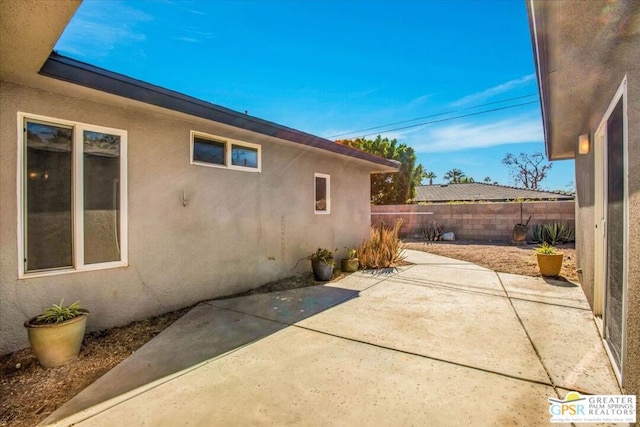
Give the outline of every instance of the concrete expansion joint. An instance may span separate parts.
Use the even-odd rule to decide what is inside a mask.
[[[320,334],[368,346],[408,355],[448,364],[480,372],[497,375],[503,377],[551,387],[556,388],[551,381],[549,382],[540,381],[533,379],[508,374],[461,363],[445,359],[431,356],[372,343],[327,332],[296,324],[293,327]]]
[[[440,282],[425,280],[406,278],[403,277],[399,280],[407,283],[411,285],[426,287],[426,286],[444,289],[462,293],[466,293],[485,296],[490,297],[503,298],[507,298],[507,295],[498,295],[494,293],[480,290],[464,289],[461,288],[460,285],[452,282]]]
[[[500,284],[519,323],[522,329],[526,335],[541,365],[542,366],[549,381],[548,385],[552,387],[556,393],[558,393],[557,386],[554,382],[548,368],[545,364],[543,359],[540,353],[528,331],[525,326],[514,304],[512,299],[509,295],[505,286],[500,276],[497,272],[494,272]]]
[[[578,310],[587,312],[591,312],[592,311],[588,308],[572,306],[564,304],[544,301],[532,300],[527,298],[519,297],[515,297],[508,295],[506,296],[511,300],[524,301],[529,302],[533,302],[539,304],[551,306],[561,307],[565,308]]]

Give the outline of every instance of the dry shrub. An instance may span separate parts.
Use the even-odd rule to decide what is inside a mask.
[[[397,266],[404,260],[405,256],[398,235],[402,223],[402,219],[397,219],[393,228],[386,227],[382,222],[379,226],[371,228],[369,240],[362,243],[357,250],[357,255],[362,269],[376,269],[393,267]]]

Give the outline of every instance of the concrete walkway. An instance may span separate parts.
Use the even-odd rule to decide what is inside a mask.
[[[137,425],[169,426],[250,425],[414,425],[453,426],[549,425],[549,397],[564,398],[568,390],[589,394],[621,394],[580,286],[570,283],[499,273],[469,263],[409,250],[407,259],[415,264],[385,273],[358,272],[328,285],[207,302],[200,304],[45,420],[43,424],[92,426]]]

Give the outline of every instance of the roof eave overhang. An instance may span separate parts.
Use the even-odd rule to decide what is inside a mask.
[[[544,127],[544,133],[547,156],[551,161],[576,158],[579,135],[594,133],[603,112],[603,106],[607,105],[612,96],[611,88],[618,86],[622,80],[625,69],[635,69],[638,36],[636,23],[640,15],[640,3],[632,1],[619,2],[595,1],[566,1],[526,0]]]
[[[553,81],[560,76],[561,71],[551,66],[549,57],[557,47],[554,42],[552,33],[556,30],[553,25],[549,25],[549,21],[554,18],[548,7],[542,2],[534,0],[527,0],[527,7],[528,15],[538,87],[545,145],[545,152],[549,160],[575,159],[575,140],[557,138],[558,126],[562,126],[559,118],[554,116],[554,106],[556,111],[564,110],[558,105],[562,101],[553,90]]]
[[[371,163],[371,172],[395,172],[399,170],[400,162],[379,157],[323,138],[238,112],[192,97],[97,67],[52,52],[40,70],[41,75],[141,102],[213,121],[302,145],[349,157]]]

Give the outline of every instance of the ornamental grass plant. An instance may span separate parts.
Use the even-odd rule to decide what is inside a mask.
[[[405,257],[401,242],[398,236],[402,223],[402,219],[397,219],[393,227],[387,227],[383,222],[378,226],[371,228],[369,240],[361,243],[357,250],[357,256],[360,262],[360,267],[364,269],[376,269],[394,267],[398,266],[403,261]]]

